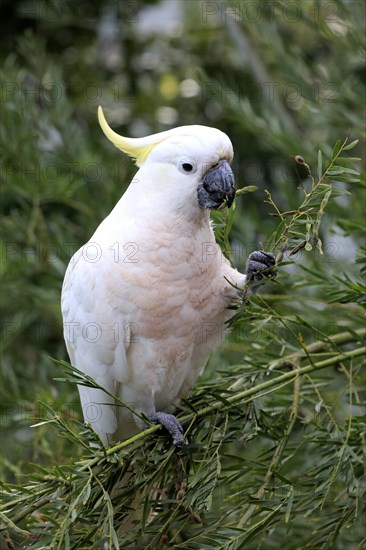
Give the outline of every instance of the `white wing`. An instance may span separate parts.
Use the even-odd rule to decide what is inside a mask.
[[[63,285],[61,303],[64,325],[64,337],[71,362],[76,368],[92,377],[98,384],[114,395],[118,395],[119,384],[128,382],[131,374],[127,365],[126,353],[129,345],[129,322],[134,305],[124,298],[126,294],[123,278],[118,281],[118,285],[113,285],[115,266],[111,252],[108,248],[95,248],[87,244],[74,255],[67,269]],[[90,423],[106,446],[116,439],[115,433],[118,426],[120,413],[114,404],[114,400],[100,389],[78,386],[85,421]],[[88,256],[93,249],[94,254]]]

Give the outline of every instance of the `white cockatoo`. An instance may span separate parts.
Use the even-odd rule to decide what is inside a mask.
[[[62,310],[66,345],[72,365],[93,378],[108,394],[101,389],[78,386],[85,421],[89,423],[106,446],[131,436],[145,427],[143,415],[153,422],[162,424],[171,434],[176,445],[182,445],[184,441],[181,427],[173,413],[181,397],[186,396],[224,333],[224,324],[234,313],[229,307],[237,302],[247,277],[231,266],[217,245],[210,221],[210,210],[232,205],[235,194],[234,176],[230,167],[234,150],[228,136],[217,129],[198,125],[183,126],[142,138],[126,138],[118,135],[108,126],[101,107],[98,109],[99,122],[106,136],[115,146],[135,159],[139,169],[128,188],[112,211],[99,226],[91,238],[72,258],[66,272],[62,290]],[[260,271],[274,266],[274,255],[255,251],[249,256],[247,274],[260,277]],[[129,408],[121,407],[110,394],[122,400]],[[140,414],[135,416],[130,408]]]

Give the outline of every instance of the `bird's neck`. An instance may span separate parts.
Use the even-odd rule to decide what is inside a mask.
[[[168,199],[159,201],[149,201],[149,197],[143,196],[137,202],[134,195],[128,189],[114,208],[109,217],[114,221],[116,225],[120,224],[122,229],[124,224],[124,220],[128,220],[130,224],[132,223],[139,227],[145,226],[146,227],[157,225],[162,222],[169,227],[172,233],[177,232],[194,233],[207,230],[211,232],[210,217],[210,210],[199,207],[198,202],[176,204],[176,202]]]

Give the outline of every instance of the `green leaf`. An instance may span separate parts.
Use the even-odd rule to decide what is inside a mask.
[[[322,163],[322,152],[319,148],[318,153],[318,157],[317,170],[318,180],[320,180],[322,176],[323,172]]]
[[[83,500],[83,502],[84,507],[89,499],[91,492],[91,486],[88,482],[83,492],[84,493]]]
[[[235,196],[237,197],[243,195],[247,193],[256,191],[258,188],[258,186],[254,185],[249,185],[251,186],[246,186],[237,190]]]
[[[291,487],[290,493],[288,497],[285,514],[285,523],[288,523],[290,518],[290,516],[294,501],[294,489],[295,488]]]
[[[316,244],[317,249],[318,249],[320,254],[322,255],[324,254],[322,246],[322,240],[318,237]]]
[[[352,149],[358,144],[359,140],[357,139],[353,141],[349,144],[343,147],[343,150],[350,150]]]
[[[348,174],[359,175],[359,173],[357,170],[345,167],[334,165],[329,169],[328,169],[326,173],[329,175],[336,175],[345,173]]]
[[[338,164],[341,165],[342,165],[343,162],[348,163],[352,163],[352,164],[356,162],[361,161],[362,159],[358,157],[338,157],[337,160]]]

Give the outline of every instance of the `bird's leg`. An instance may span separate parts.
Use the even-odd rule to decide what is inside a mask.
[[[172,414],[161,412],[156,412],[152,414],[147,418],[153,423],[156,424],[160,423],[169,433],[173,439],[173,444],[177,447],[182,447],[185,442],[183,434],[183,429],[182,427],[174,415]]]
[[[269,252],[259,251],[255,251],[250,254],[247,261],[246,270],[247,276],[251,282],[258,282],[264,278],[262,277],[274,277],[277,275],[277,271],[274,267],[275,265],[276,259],[275,255]]]

